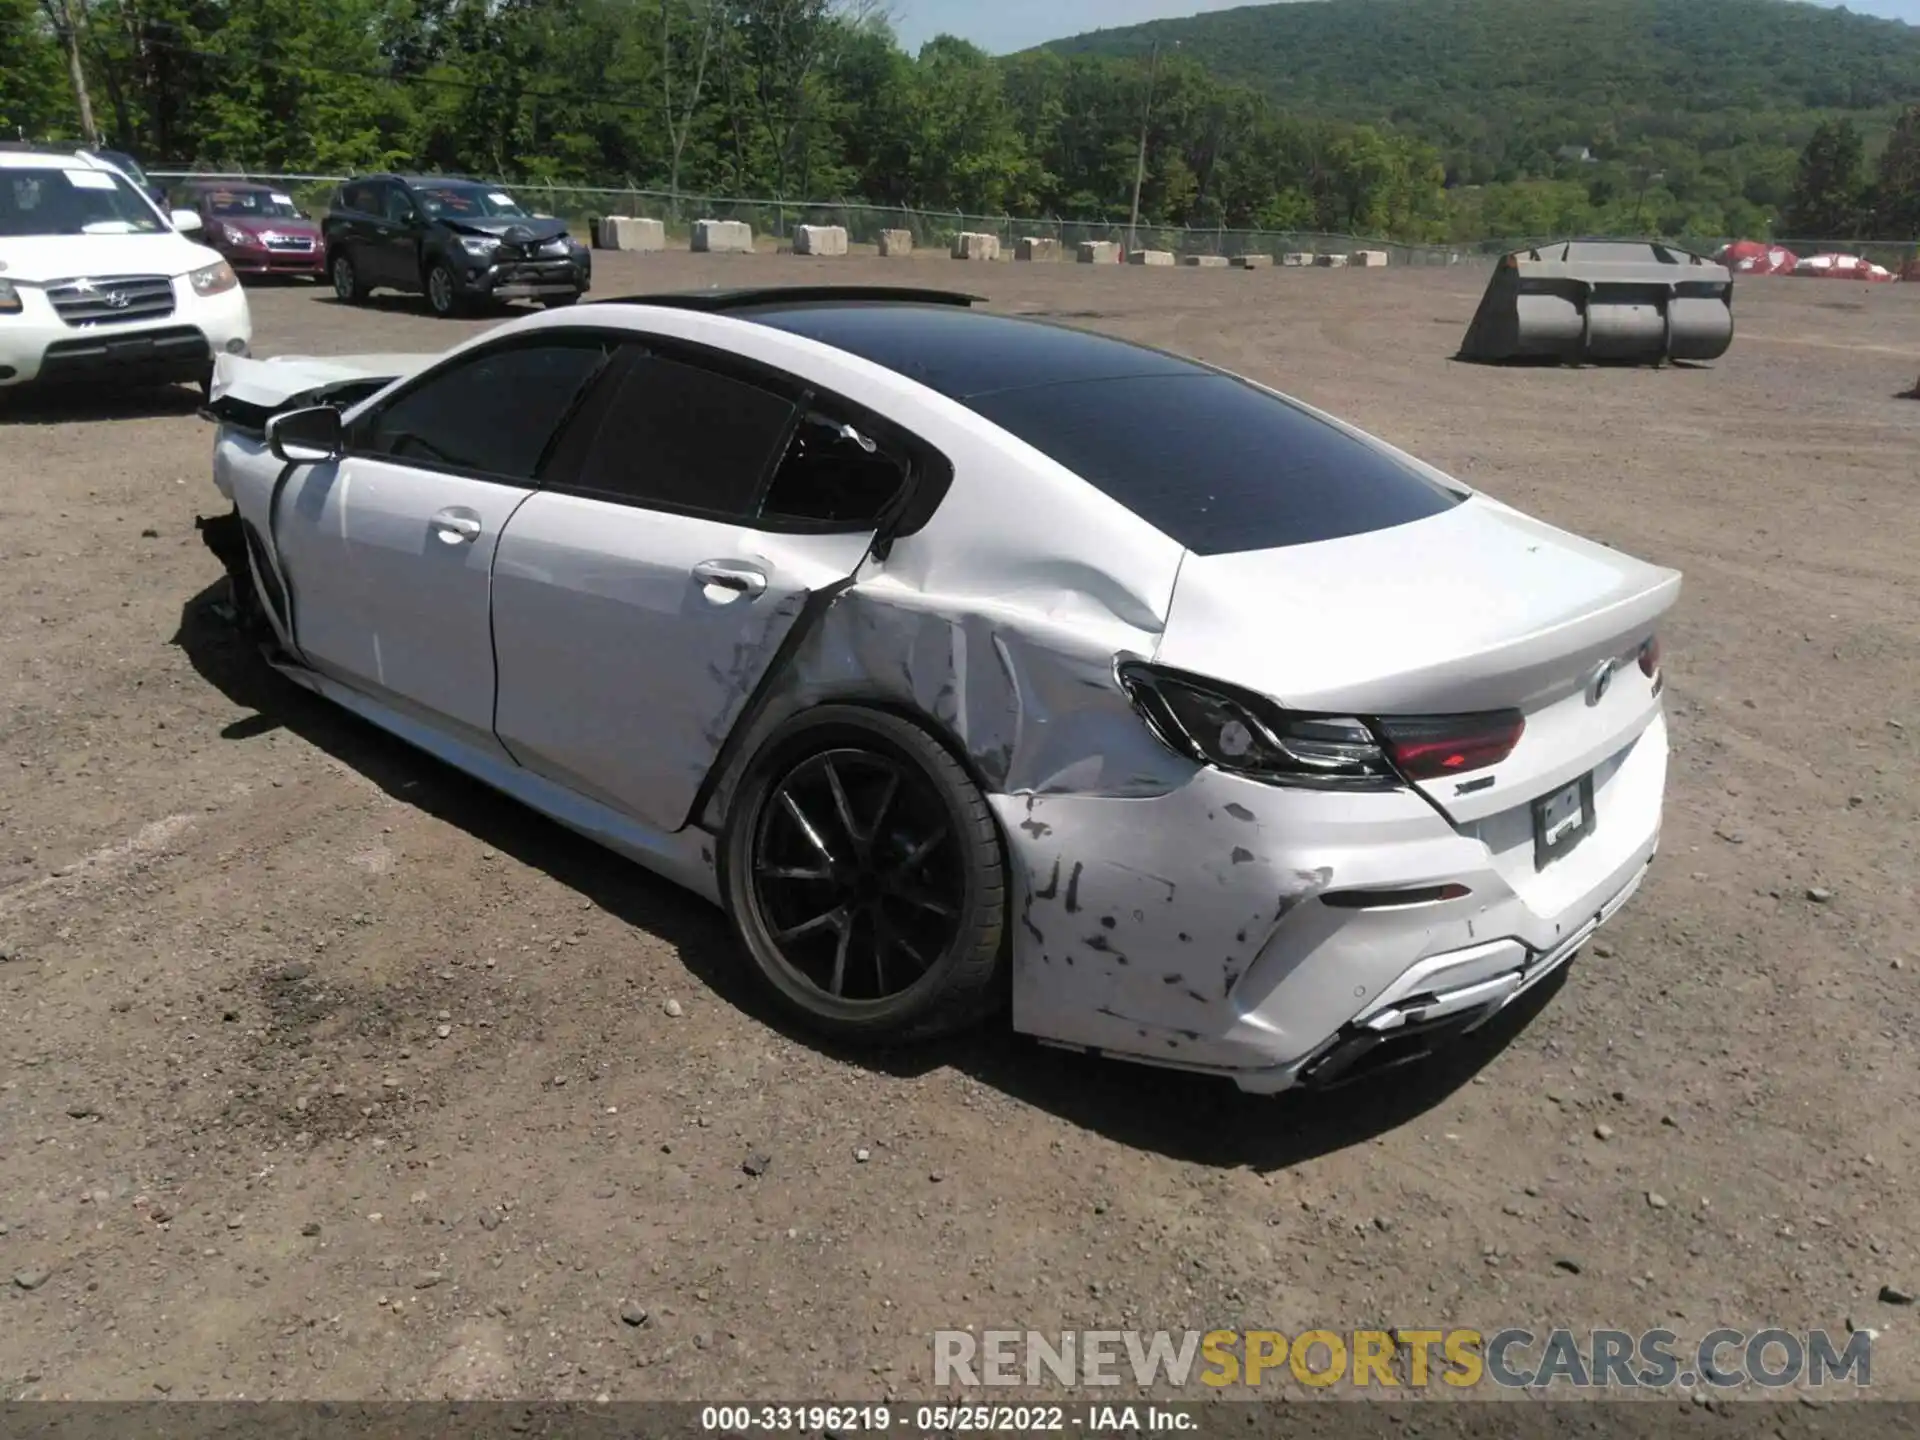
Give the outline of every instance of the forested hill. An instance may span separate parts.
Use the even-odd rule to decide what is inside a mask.
[[[1793,156],[1822,118],[1849,113],[1873,143],[1902,105],[1920,102],[1920,27],[1786,0],[1299,0],[1084,34],[1045,47],[1062,52],[1143,57],[1157,40],[1164,56],[1173,45],[1218,76],[1256,86],[1289,110],[1344,120],[1392,123],[1441,148],[1453,183],[1507,181],[1564,171],[1561,146],[1590,147],[1599,159],[1660,163],[1681,191],[1695,188],[1673,171],[1718,163],[1744,177],[1767,171],[1767,187],[1791,184]]]

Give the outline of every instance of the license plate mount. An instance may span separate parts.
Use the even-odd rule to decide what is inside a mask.
[[[1541,869],[1572,850],[1592,833],[1595,825],[1593,777],[1590,773],[1536,800],[1532,804],[1536,870]]]

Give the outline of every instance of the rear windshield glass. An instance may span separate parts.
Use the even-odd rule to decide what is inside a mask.
[[[1204,555],[1301,545],[1385,529],[1441,514],[1463,498],[1302,409],[1230,376],[1194,372],[1053,384],[977,396],[966,402],[972,409],[1065,466],[1188,549]]]

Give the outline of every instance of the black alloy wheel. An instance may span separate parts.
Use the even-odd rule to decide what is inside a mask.
[[[730,908],[760,974],[781,999],[816,1027],[844,1039],[906,1040],[966,1025],[991,1008],[1002,960],[1005,894],[1004,861],[991,811],[963,767],[923,730],[893,715],[837,705],[802,716],[743,788],[728,835],[725,882]]]

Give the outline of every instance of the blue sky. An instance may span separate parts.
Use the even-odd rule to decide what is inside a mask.
[[[1112,28],[1149,20],[1234,8],[1247,0],[892,0],[894,24],[901,41],[911,52],[939,32],[956,34],[994,53],[1012,52],[1049,40],[1100,28]],[[1851,0],[1849,9],[1920,24],[1920,0]]]

